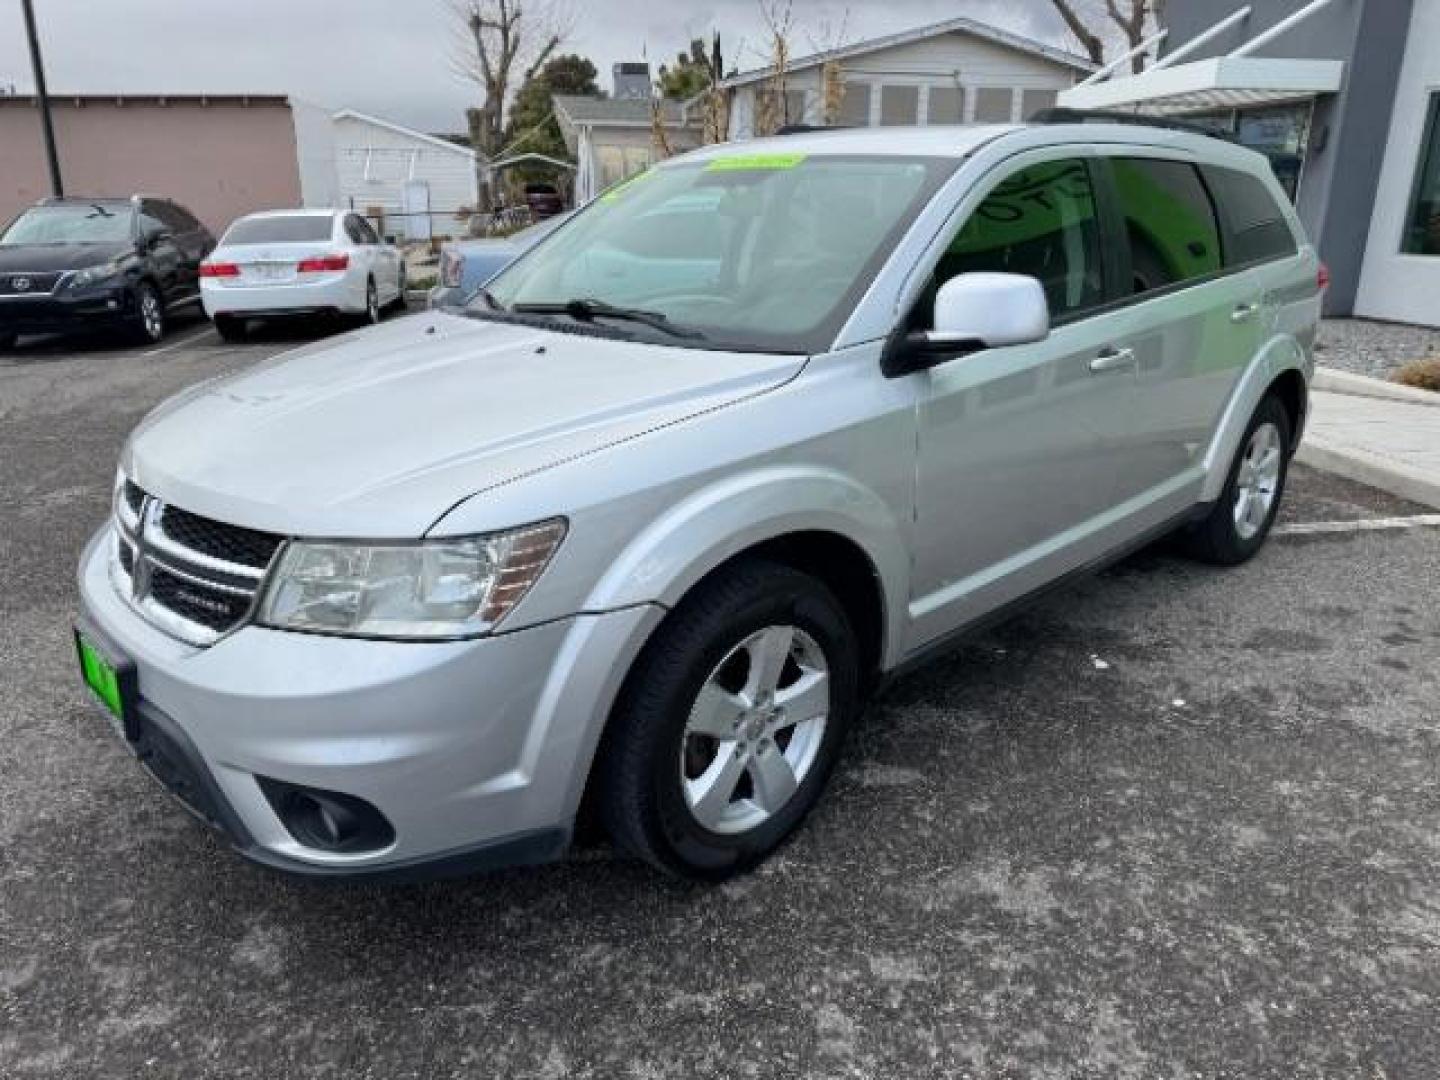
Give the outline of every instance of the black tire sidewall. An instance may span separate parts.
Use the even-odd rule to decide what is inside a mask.
[[[642,739],[640,772],[629,781],[645,784],[633,805],[640,809],[648,857],[673,871],[692,877],[719,879],[750,867],[770,853],[793,831],[819,798],[842,748],[845,733],[857,707],[859,677],[856,638],[839,603],[818,581],[786,568],[756,566],[738,588],[723,591],[724,602],[713,602],[720,589],[690,610],[676,609],[676,625],[663,624],[657,634],[673,633],[682,644],[641,667],[640,684],[629,696],[620,737]],[[832,688],[831,708],[822,743],[810,770],[789,802],[768,820],[750,831],[736,835],[713,833],[697,822],[685,801],[678,769],[686,719],[702,686],[725,656],[749,635],[777,623],[795,625],[811,636],[826,657]]]
[[[1226,484],[1206,526],[1210,534],[1208,538],[1218,560],[1227,563],[1238,563],[1248,560],[1264,546],[1281,506],[1288,478],[1292,432],[1288,412],[1275,396],[1267,396],[1256,409],[1241,439],[1228,474]],[[1282,451],[1275,498],[1265,522],[1253,537],[1241,537],[1234,519],[1233,511],[1238,485],[1239,472],[1254,433],[1265,423],[1275,424],[1280,434]]]
[[[151,283],[143,282],[135,290],[134,299],[135,303],[134,332],[142,343],[155,344],[164,339],[166,330],[164,307],[159,291]],[[144,312],[145,300],[147,296],[153,296],[158,307],[160,316],[160,329],[158,335],[152,336],[146,324]]]

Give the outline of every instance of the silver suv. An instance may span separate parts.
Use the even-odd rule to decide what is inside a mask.
[[[717,880],[754,864],[786,839],[818,800],[856,711],[880,682],[1047,585],[1169,532],[1209,563],[1242,563],[1265,542],[1304,421],[1323,271],[1263,158],[1216,138],[1153,126],[1070,123],[818,133],[714,147],[671,160],[608,192],[509,267],[464,310],[434,312],[319,344],[180,395],[146,418],[122,451],[113,512],[80,561],[79,662],[129,745],[153,773],[253,860],[305,874],[395,877],[546,860],[564,853],[580,819],[600,821],[618,847],[673,873]]]

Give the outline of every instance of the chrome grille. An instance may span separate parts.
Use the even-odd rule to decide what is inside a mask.
[[[205,518],[161,502],[127,479],[117,489],[115,503],[116,545],[111,574],[119,592],[151,622],[168,633],[195,645],[209,645],[242,624],[249,616],[260,591],[267,568],[283,542],[283,537]]]
[[[0,275],[0,296],[12,296],[21,297],[47,295],[54,291],[62,275],[55,272],[7,272]]]

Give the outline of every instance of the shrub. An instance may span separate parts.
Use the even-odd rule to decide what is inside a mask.
[[[1428,358],[1412,362],[1399,369],[1393,377],[1394,381],[1411,387],[1440,392],[1440,354]]]

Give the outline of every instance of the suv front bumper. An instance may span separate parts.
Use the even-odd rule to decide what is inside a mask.
[[[597,740],[624,673],[664,611],[654,605],[571,618],[485,638],[441,643],[368,641],[245,627],[205,649],[173,640],[144,620],[117,592],[109,577],[110,526],[87,547],[79,570],[86,631],[135,667],[140,735],[129,747],[192,811],[223,831],[242,855],[281,869],[321,876],[414,877],[555,858],[566,849]],[[262,780],[348,795],[369,802],[391,824],[395,837],[384,849],[343,853],[323,850],[297,839],[267,795]]]
[[[134,296],[128,286],[117,285],[72,292],[65,291],[34,296],[0,298],[0,335],[74,332],[93,327],[112,327],[135,317],[136,311]]]

